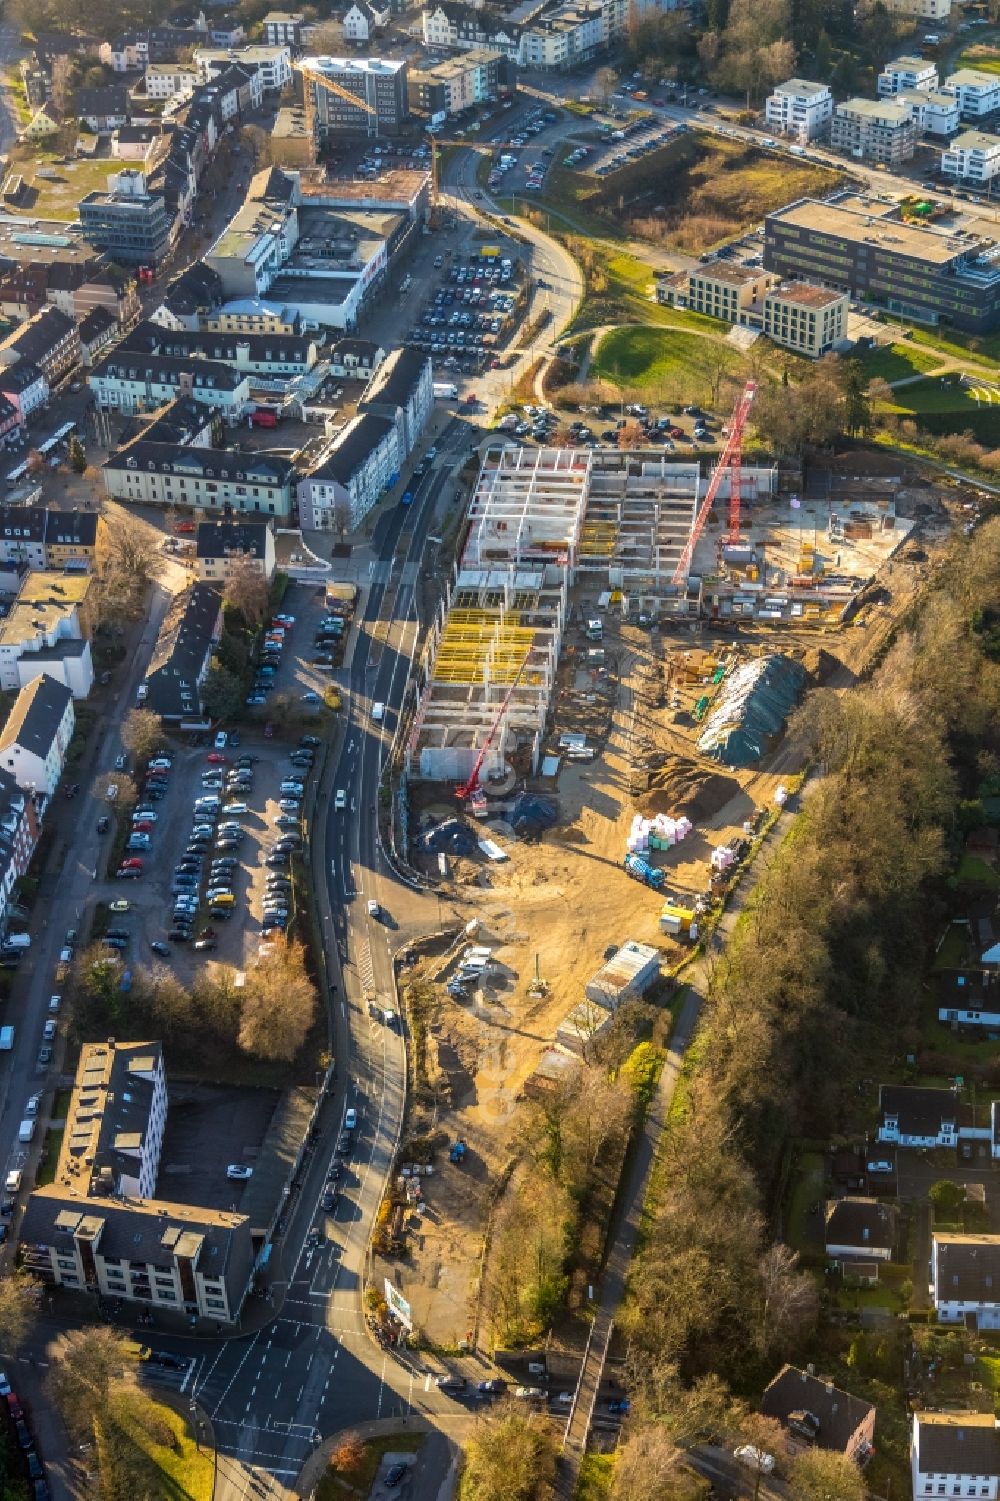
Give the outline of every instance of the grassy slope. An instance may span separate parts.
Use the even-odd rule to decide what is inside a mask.
[[[413,1433],[399,1433],[366,1440],[364,1447],[364,1455],[360,1464],[350,1471],[339,1473],[327,1468],[316,1489],[314,1501],[351,1501],[352,1497],[367,1498],[372,1487],[383,1456],[388,1453],[399,1452],[414,1453],[423,1445],[424,1435]]]
[[[941,363],[941,355],[908,343],[890,345],[882,345],[866,353],[861,357],[866,376],[870,379],[880,378],[890,382],[905,379],[933,369]]]
[[[198,1450],[186,1419],[180,1413],[131,1387],[112,1393],[107,1410],[109,1448],[120,1476],[127,1477],[137,1493],[155,1495],[165,1501],[211,1501],[214,1485],[214,1466],[210,1446]],[[170,1446],[156,1441],[166,1431],[173,1437]]]
[[[696,333],[661,328],[632,326],[618,328],[608,333],[601,341],[591,367],[595,377],[609,379],[618,384],[636,388],[676,385],[678,393],[691,392],[687,399],[700,401],[708,397],[710,390],[708,364],[722,359],[728,368],[736,368],[740,360],[739,352],[717,340],[710,341]]]

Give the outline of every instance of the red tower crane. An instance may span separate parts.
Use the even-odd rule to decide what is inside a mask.
[[[725,446],[711,477],[706,494],[698,511],[688,540],[678,562],[672,582],[680,585],[688,576],[696,547],[718,492],[724,473],[729,469],[731,486],[729,518],[729,540],[738,539],[740,526],[742,438],[752,403],[758,389],[756,382],[748,381],[736,403]]]
[[[514,693],[527,665],[527,653],[511,683],[494,719],[468,779],[466,783],[456,789],[456,797],[463,802],[473,798],[479,786],[479,775],[489,749],[496,735]]]

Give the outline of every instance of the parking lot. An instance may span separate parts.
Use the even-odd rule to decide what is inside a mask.
[[[511,339],[519,323],[524,303],[523,269],[519,257],[511,251],[501,253],[496,246],[454,257],[444,253],[435,260],[435,270],[441,271],[441,285],[432,292],[419,319],[407,336],[407,342],[429,351],[444,368],[472,373],[499,366],[498,347]]]
[[[166,1200],[223,1211],[238,1210],[250,1179],[229,1179],[226,1170],[231,1165],[256,1166],[279,1098],[273,1091],[201,1086],[172,1086],[171,1099],[164,1139],[159,1177],[159,1190]]]
[[[608,132],[608,145],[586,163],[583,169],[599,177],[610,175],[640,158],[664,147],[687,128],[683,125],[668,124],[653,116],[634,120]]]
[[[624,407],[625,416],[609,419],[606,413],[619,408],[592,409],[593,422],[589,423],[582,418],[572,420],[560,442],[563,447],[621,447],[623,440],[631,445],[638,431],[642,445],[657,445],[669,452],[694,453],[717,446],[723,433],[719,420],[699,406],[690,405],[678,414],[657,416],[644,405],[632,403]],[[562,427],[562,420],[552,408],[525,403],[519,412],[509,412],[498,421],[496,429],[524,443],[533,441],[542,445],[551,444],[557,427]]]

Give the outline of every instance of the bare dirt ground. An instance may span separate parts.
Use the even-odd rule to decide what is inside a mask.
[[[555,785],[561,821],[537,843],[515,839],[505,824],[486,828],[509,855],[504,864],[457,857],[442,892],[442,924],[480,920],[478,942],[491,947],[500,966],[498,978],[473,996],[456,1000],[444,988],[449,969],[438,959],[417,966],[417,976],[434,982],[435,1001],[429,1035],[428,1072],[437,1103],[413,1122],[413,1130],[436,1130],[449,1144],[461,1136],[469,1150],[464,1166],[452,1165],[439,1151],[433,1177],[424,1181],[425,1213],[413,1217],[402,1281],[417,1326],[434,1344],[456,1346],[474,1330],[484,1234],[492,1196],[516,1153],[517,1100],[567,1012],[583,998],[585,982],[601,967],[606,950],[630,938],[660,947],[664,969],[677,964],[687,950],[658,929],[663,897],[631,879],[621,866],[634,813],[687,813],[695,828],[685,841],[653,858],[667,871],[665,891],[685,901],[708,889],[711,850],[741,836],[754,811],[770,806],[777,786],[802,767],[803,747],[785,735],[757,767],[737,771],[706,760],[696,749],[695,701],[710,690],[711,663],[771,650],[797,655],[810,673],[808,691],[848,689],[878,650],[928,574],[965,497],[947,492],[951,515],[924,526],[915,555],[888,564],[879,579],[883,592],[860,612],[860,625],[818,628],[651,633],[609,614],[604,624],[608,674],[583,674],[583,632],[568,631],[560,672],[555,734],[578,728],[603,741],[603,753],[590,763],[562,761]],[[414,813],[421,821],[454,817],[457,805],[438,785],[415,788]],[[536,962],[547,993],[531,995]],[[650,753],[660,764],[650,773],[635,766]]]

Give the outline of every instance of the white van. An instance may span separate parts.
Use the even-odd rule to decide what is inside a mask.
[[[373,704],[372,713],[373,722],[380,723],[384,720],[385,710],[385,706],[384,702],[377,702]]]
[[[34,1119],[23,1119],[19,1126],[18,1139],[21,1143],[29,1143],[33,1138],[35,1132],[36,1122]]]
[[[15,1169],[8,1172],[5,1181],[5,1191],[9,1194],[15,1194],[19,1191],[22,1180],[22,1171]]]

